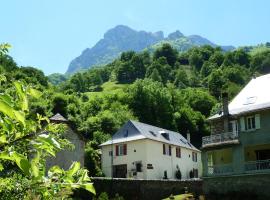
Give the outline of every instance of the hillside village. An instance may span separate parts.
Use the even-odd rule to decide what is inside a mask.
[[[130,51],[123,52],[111,62],[70,75],[45,76],[42,71],[32,67],[20,67],[8,53],[11,45],[5,44],[0,45],[0,121],[1,125],[0,144],[0,167],[1,175],[0,194],[7,200],[11,195],[21,199],[28,195],[30,199],[45,193],[51,198],[68,198],[73,191],[76,198],[97,198],[105,192],[112,197],[119,195],[126,199],[160,199],[175,194],[191,193],[198,199],[200,195],[212,199],[218,199],[225,194],[236,198],[269,197],[267,188],[269,184],[270,160],[269,113],[270,97],[267,87],[270,82],[270,43],[249,47],[242,47],[227,51],[214,45],[192,46],[181,53],[169,43],[163,43],[151,51]],[[44,184],[44,191],[39,188],[39,183]]]

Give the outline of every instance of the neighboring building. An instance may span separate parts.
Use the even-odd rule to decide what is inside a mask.
[[[253,78],[232,101],[228,106],[227,94],[223,94],[223,111],[209,118],[209,120],[211,127],[211,135],[202,138],[202,147],[203,151],[202,155],[203,167],[203,177],[211,177],[237,175],[243,175],[247,174],[252,175],[260,173],[265,173],[270,174],[270,87],[270,74],[255,78]]]
[[[47,169],[55,165],[57,165],[62,168],[66,170],[69,169],[69,168],[72,163],[72,162],[76,161],[80,162],[82,167],[84,166],[84,156],[85,142],[83,137],[69,127],[68,120],[63,117],[62,115],[58,114],[57,114],[50,118],[50,122],[53,123],[63,123],[67,125],[67,129],[65,133],[64,134],[65,139],[67,139],[73,144],[75,148],[73,150],[69,150],[67,149],[59,151],[56,155],[56,157],[50,157],[48,158],[46,163]]]
[[[102,170],[107,177],[135,178],[148,179],[161,179],[166,178],[171,179],[175,179],[177,169],[179,169],[181,173],[182,179],[187,179],[191,177],[201,177],[201,152],[196,148],[179,133],[167,130],[146,124],[134,121],[128,121],[122,128],[113,135],[112,139],[100,145],[102,152]]]

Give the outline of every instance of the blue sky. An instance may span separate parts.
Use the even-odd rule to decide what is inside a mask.
[[[270,41],[270,11],[270,0],[132,0],[48,0],[44,1],[40,0],[9,0],[1,2],[0,21],[1,26],[0,35],[0,43],[8,41],[12,46],[10,53],[18,64],[24,66],[33,66],[43,70],[47,74],[58,72],[63,73],[67,70],[68,65],[70,61],[81,53],[86,47],[91,47],[100,39],[107,30],[120,24],[127,25],[136,30],[144,30],[153,32],[161,30],[164,31],[165,35],[178,29],[186,35],[197,34],[207,38],[215,43],[222,45],[232,45],[236,46],[249,45],[253,45]]]

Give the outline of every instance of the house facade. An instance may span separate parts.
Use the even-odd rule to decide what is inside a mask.
[[[201,165],[201,152],[196,148],[186,139],[182,135],[178,133],[135,121],[128,121],[118,132],[113,135],[112,139],[102,144],[101,143],[102,157],[102,170],[107,177],[133,178],[144,179],[176,179],[177,177],[176,172],[181,172],[181,178],[186,179],[196,177],[200,177],[202,172]]]
[[[209,118],[209,122],[211,126],[211,135],[202,138],[202,151],[203,173],[203,177],[212,177],[238,175],[270,174],[270,92],[269,88],[270,84],[270,74],[252,79],[228,105],[227,95],[223,93],[223,110],[219,113]]]
[[[48,169],[53,166],[57,165],[65,170],[68,170],[71,165],[74,161],[79,161],[82,167],[84,166],[85,153],[84,152],[85,146],[85,142],[83,137],[76,132],[69,126],[68,122],[69,121],[62,116],[63,115],[57,114],[50,118],[50,122],[53,123],[59,123],[66,124],[67,128],[64,134],[65,139],[69,140],[74,146],[74,149],[65,149],[58,152],[57,152],[55,157],[51,157],[47,158],[46,163],[46,168]]]

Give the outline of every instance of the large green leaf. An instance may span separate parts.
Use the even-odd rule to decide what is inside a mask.
[[[23,126],[27,125],[25,123],[25,114],[23,112],[15,111],[14,112],[15,116],[17,121],[22,122],[20,123],[24,125]]]
[[[3,134],[1,135],[0,136],[0,144],[2,144],[7,143],[6,136],[7,135]]]
[[[10,106],[4,101],[0,100],[0,112],[1,112],[9,117],[13,119],[15,119],[14,109]]]
[[[25,156],[16,152],[14,152],[10,154],[12,157],[12,158],[16,163],[19,168],[27,175],[29,175],[29,171],[31,167],[31,165],[28,160]]]
[[[67,170],[67,175],[71,177],[80,169],[80,163],[78,162],[73,162],[68,171]]]
[[[90,192],[94,194],[96,194],[95,187],[94,189],[93,183],[86,183],[88,184],[83,184],[82,187],[83,188]]]
[[[23,87],[21,83],[17,81],[15,81],[14,84],[18,95],[21,101],[21,106],[23,111],[28,110],[28,102],[26,94],[24,91]]]
[[[42,95],[43,94],[39,91],[35,89],[31,88],[28,89],[28,94],[33,97],[36,98],[40,98]]]
[[[39,165],[40,155],[38,151],[36,155],[31,161],[31,173],[34,177],[38,177],[39,175]]]

